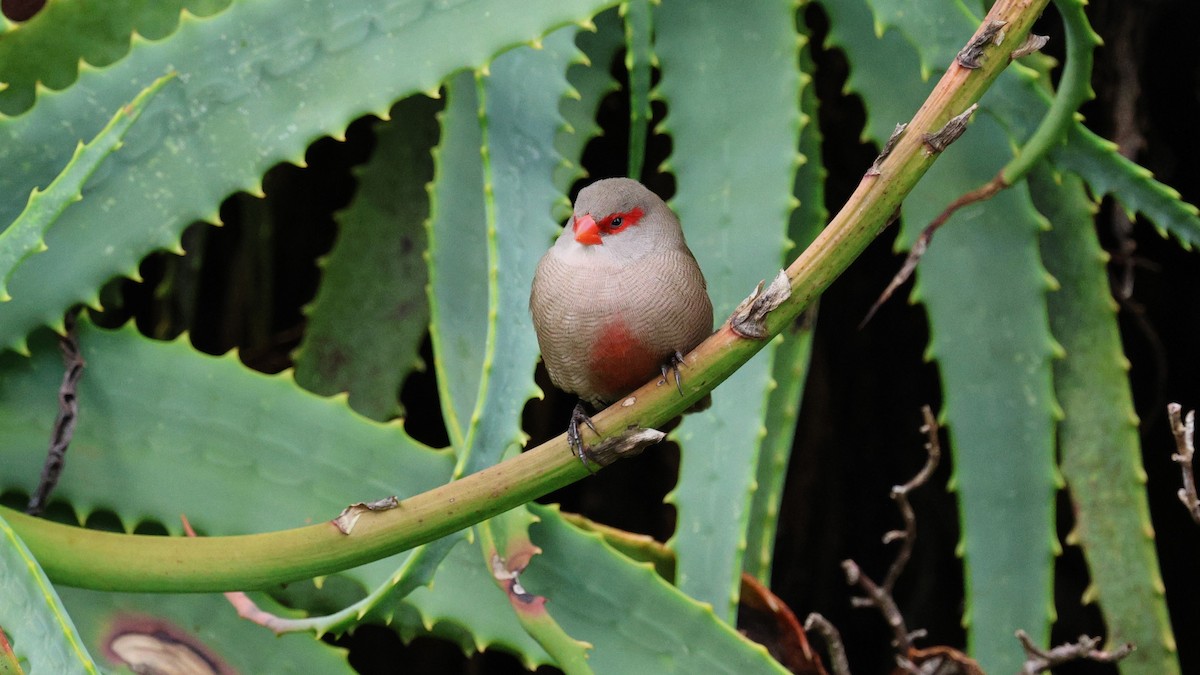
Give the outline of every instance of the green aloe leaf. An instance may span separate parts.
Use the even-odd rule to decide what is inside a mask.
[[[1125,158],[1116,151],[1116,145],[1094,134],[1081,126],[1077,126],[1069,135],[1067,144],[1054,152],[1052,158],[1056,165],[1080,175],[1097,194],[1114,196],[1130,213],[1141,213],[1162,232],[1172,234],[1187,249],[1200,243],[1200,213],[1194,205],[1183,201],[1178,191],[1155,180],[1149,170]]]
[[[515,509],[483,523],[477,527],[484,564],[491,572],[493,580],[508,600],[511,610],[522,627],[552,658],[555,665],[569,675],[593,673],[588,664],[588,652],[592,645],[573,638],[563,630],[550,611],[545,597],[533,594],[524,588],[520,576],[534,557],[543,552],[529,540],[529,528],[539,520],[525,508]]]
[[[626,50],[625,63],[629,76],[630,115],[627,176],[639,180],[643,173],[647,137],[652,114],[651,103],[651,80],[652,68],[656,63],[652,42],[653,34],[652,0],[630,0],[620,5],[625,22],[625,34]]]
[[[983,204],[963,209],[938,234],[918,269],[914,298],[926,304],[931,335],[928,353],[937,360],[944,395],[943,418],[948,424],[955,465],[954,487],[959,491],[967,606],[964,620],[970,627],[970,651],[988,672],[1010,672],[1019,669],[1021,657],[1010,636],[1020,627],[1045,644],[1053,615],[1052,572],[1057,545],[1054,529],[1054,497],[1057,479],[1054,452],[1055,407],[1050,362],[1057,348],[1049,331],[1045,296],[1050,283],[1040,261],[1037,245],[1040,220],[1022,183]],[[882,145],[895,121],[908,118],[911,102],[900,99],[923,95],[921,68],[913,49],[896,32],[877,33],[866,8],[859,3],[828,3],[832,40],[853,54],[851,87],[862,94],[870,114],[869,136]],[[905,203],[902,242],[910,242],[951,199],[990,180],[1012,157],[1011,130],[980,109],[966,134],[946,151]],[[951,12],[965,41],[978,22]],[[997,88],[1015,86],[1021,79],[1008,72],[997,82]]]
[[[157,0],[153,2],[113,2],[109,0],[60,0],[46,4],[31,20],[17,26],[0,40],[0,115],[15,116],[29,109],[33,105],[39,86],[60,91],[76,81],[82,60],[84,67],[103,67],[117,61],[129,52],[132,40],[160,40],[176,30],[183,11],[198,16],[209,16],[226,8],[231,0]]]
[[[799,39],[795,29],[795,2],[787,0],[746,4],[665,0],[655,13],[656,51],[663,73],[657,93],[669,106],[663,129],[673,137],[673,153],[667,166],[677,174],[678,189],[672,205],[680,216],[688,242],[707,278],[716,316],[724,317],[763,280],[773,278],[785,248],[798,156],[800,74],[797,59]],[[686,418],[675,434],[683,449],[679,483],[670,498],[678,508],[678,526],[671,545],[678,558],[677,581],[683,592],[713,605],[718,615],[731,622],[735,616],[757,460],[763,436],[774,349],[769,346],[714,392],[712,409]],[[743,124],[743,110],[756,110],[755,124]]]
[[[289,374],[265,375],[246,368],[232,353],[217,358],[196,352],[182,339],[170,343],[148,340],[129,327],[113,331],[98,329],[81,318],[78,337],[87,366],[78,389],[80,415],[57,494],[68,500],[81,519],[99,508],[113,509],[127,530],[146,518],[162,523],[172,533],[180,532],[178,517],[182,512],[205,534],[235,534],[287,528],[330,519],[350,503],[392,495],[407,496],[436,487],[449,479],[452,461],[447,453],[431,450],[408,438],[398,423],[380,424],[355,415],[341,400],[321,398],[298,387]],[[55,336],[44,330],[35,335],[31,359],[8,353],[0,358],[3,387],[0,391],[0,488],[30,492],[39,475],[55,414],[62,367]]]
[[[497,462],[503,454],[516,455],[527,440],[520,428],[521,411],[528,399],[540,393],[532,379],[539,351],[527,300],[537,262],[560,228],[549,216],[562,194],[552,178],[564,162],[554,147],[564,121],[557,109],[572,89],[566,75],[570,65],[581,57],[575,45],[576,27],[565,27],[545,37],[540,49],[520,48],[501,55],[491,64],[488,75],[480,80],[484,103],[480,121],[484,131],[484,194],[491,197],[488,213],[489,254],[492,310],[489,314],[488,356],[482,376],[483,400],[480,423],[470,437],[468,472]],[[539,551],[529,541],[528,526],[537,519],[519,508],[477,527],[485,568],[503,590],[518,621],[566,673],[588,673],[586,646],[563,631],[543,602],[519,588],[519,577],[499,578],[500,570],[518,574]]]
[[[1088,197],[1079,178],[1043,166],[1029,176],[1034,203],[1052,225],[1040,238],[1046,265],[1060,284],[1060,291],[1048,295],[1052,330],[1065,350],[1065,357],[1054,363],[1055,387],[1065,415],[1058,426],[1062,468],[1074,507],[1076,526],[1067,541],[1081,545],[1093,581],[1083,601],[1098,602],[1104,617],[1110,646],[1132,641],[1138,648],[1120,663],[1125,675],[1180,672],[1159,573],[1141,456],[1137,417],[1134,410],[1126,360],[1116,319],[1116,304],[1110,293],[1106,264],[1109,256],[1100,247],[1094,225],[1095,205]]]
[[[120,107],[109,122],[92,141],[79,145],[63,170],[44,190],[34,189],[24,210],[7,228],[0,232],[0,301],[8,301],[7,282],[16,265],[35,253],[45,250],[44,234],[70,204],[80,200],[82,187],[106,158],[121,147],[123,136],[142,113],[147,103],[174,75],[167,75],[160,78],[140,93],[127,105]]]
[[[785,329],[782,341],[777,348],[772,376],[775,385],[770,392],[765,423],[766,435],[762,443],[747,535],[747,554],[744,569],[766,586],[770,586],[776,529],[800,405],[810,361],[813,335],[817,315],[815,304],[804,316],[803,320]],[[803,73],[800,103],[803,119],[798,147],[803,161],[796,173],[795,192],[799,204],[791,215],[788,236],[794,247],[784,255],[784,262],[808,246],[822,229],[828,214],[824,204],[825,169],[820,160],[822,139],[817,123],[817,100],[810,73],[815,71],[806,37],[799,63]]]
[[[42,673],[63,674],[99,672],[56,592],[32,555],[4,519],[0,517],[0,629],[7,638],[22,668],[31,675]],[[0,653],[0,671],[3,667],[4,655]]]
[[[441,114],[442,138],[435,152],[435,178],[431,188],[431,214],[428,224],[428,256],[430,327],[441,407],[451,445],[459,454],[468,446],[471,430],[476,424],[490,322],[489,253],[483,167],[480,157],[483,140],[474,74],[465,70],[446,84],[446,107]]]
[[[305,337],[296,356],[296,379],[301,385],[323,396],[348,391],[350,407],[373,419],[383,421],[399,413],[398,395],[405,376],[420,364],[419,350],[428,322],[425,227],[428,210],[426,187],[433,173],[430,151],[437,139],[436,102],[420,94],[402,101],[391,110],[392,120],[376,125],[376,145],[371,161],[357,172],[359,187],[352,204],[336,216],[340,227],[337,243],[323,263],[322,283],[309,309]]]
[[[912,2],[904,0],[867,0],[874,13],[874,28],[876,36],[881,36],[890,28],[897,29],[918,53],[920,60],[920,75],[922,80],[929,80],[933,73],[939,73],[948,66],[964,43],[968,34],[961,31],[965,22],[976,21],[977,17],[959,0],[924,0],[920,2]]]
[[[698,673],[783,673],[788,671],[770,658],[764,648],[748,640],[715,615],[711,607],[696,602],[662,579],[648,563],[634,563],[607,545],[598,534],[584,532],[567,523],[555,508],[532,504],[529,508],[540,522],[532,527],[533,542],[543,550],[523,573],[521,582],[529,592],[547,598],[547,606],[568,633],[593,645],[588,665],[597,673],[636,673],[659,672]]]
[[[68,209],[46,238],[51,251],[18,268],[9,285],[15,300],[0,306],[0,345],[19,346],[32,328],[53,321],[67,307],[82,300],[97,305],[97,288],[114,275],[130,274],[144,255],[158,248],[177,248],[180,231],[195,219],[216,220],[216,208],[225,196],[237,190],[258,191],[262,172],[280,161],[301,162],[306,145],[321,135],[339,135],[351,120],[366,112],[384,113],[397,98],[434,89],[445,75],[467,66],[480,66],[511,45],[536,39],[551,28],[591,16],[608,4],[602,0],[472,2],[452,7],[402,0],[388,4],[326,1],[298,4],[278,0],[240,3],[209,19],[195,19],[185,14],[178,31],[159,43],[139,43],[126,58],[103,70],[87,71],[67,91],[41,96],[30,114],[0,121],[0,163],[27,167],[24,171],[0,173],[0,222],[11,220],[21,208],[12,198],[50,180],[67,160],[72,142],[64,143],[64,128],[83,138],[95,134],[115,108],[170,68],[178,69],[180,85],[157,97],[126,139],[127,151],[118,155],[89,183],[84,200]]]
[[[618,88],[618,84],[611,74],[610,69],[616,55],[623,45],[622,26],[616,7],[600,13],[593,18],[594,30],[579,30],[575,41],[583,56],[567,70],[567,78],[576,92],[562,101],[559,108],[565,122],[564,128],[560,130],[556,147],[565,161],[555,173],[555,185],[566,196],[575,181],[586,174],[581,165],[584,148],[589,141],[602,133],[595,116],[603,98]],[[554,213],[554,220],[563,222],[571,214],[571,204],[564,195]]]
[[[1059,479],[1055,463],[1054,428],[1059,412],[1053,396],[1051,362],[1057,348],[1049,330],[1045,296],[1052,283],[1041,264],[1037,244],[1040,223],[1023,182],[995,197],[982,207],[965,209],[941,231],[920,265],[914,296],[927,307],[931,330],[928,353],[937,360],[943,389],[942,417],[948,424],[954,456],[953,486],[959,491],[968,612],[972,653],[988,671],[1003,672],[1019,669],[1023,657],[1012,645],[1011,634],[1020,627],[1046,644],[1053,615],[1052,566],[1058,548],[1054,525],[1054,497]],[[1007,133],[988,116],[979,116],[964,137],[933,168],[908,201],[903,235],[908,241],[945,206],[940,196],[961,194],[988,180],[1010,149]]]

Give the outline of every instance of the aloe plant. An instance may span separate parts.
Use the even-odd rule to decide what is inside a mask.
[[[1079,0],[1057,2],[1069,29],[1068,69],[1056,91],[1044,57],[1008,61],[1047,2],[995,2],[988,16],[1007,22],[985,42],[979,69],[958,66],[955,54],[987,20],[977,2],[827,0],[828,45],[810,45],[802,1],[478,0],[457,3],[248,0],[158,3],[58,0],[26,24],[0,23],[0,205],[0,288],[12,297],[0,302],[0,492],[32,493],[54,421],[60,368],[54,345],[66,310],[86,304],[78,335],[87,368],[78,392],[81,414],[57,496],[79,523],[43,521],[0,507],[0,624],[18,667],[34,673],[153,667],[154,651],[117,648],[122,635],[167,636],[190,656],[243,671],[350,672],[344,651],[309,636],[340,635],[368,623],[386,623],[406,640],[425,635],[571,672],[783,672],[783,665],[736,630],[742,573],[770,582],[785,475],[809,361],[817,298],[898,212],[903,247],[954,198],[1003,172],[1005,190],[953,217],[920,264],[913,297],[926,307],[955,471],[970,653],[991,673],[1018,670],[1017,628],[1047,644],[1054,612],[1055,492],[1065,482],[1077,511],[1072,541],[1082,545],[1111,641],[1139,644],[1123,673],[1179,672],[1149,525],[1129,384],[1094,227],[1095,195],[1108,194],[1189,245],[1200,231],[1196,210],[1078,122],[1095,43]],[[559,437],[531,449],[522,411],[537,397],[537,349],[526,304],[534,265],[555,235],[619,85],[628,87],[620,169],[650,180],[673,174],[673,197],[721,318],[784,266],[761,341],[722,327],[688,359],[682,395],[652,382],[595,420],[602,436],[663,424],[716,387],[712,409],[686,418],[670,437],[683,449],[678,482],[668,499],[678,517],[667,546],[652,546],[532,500],[589,475]],[[155,341],[130,325],[103,329],[113,277],[139,278],[139,265],[164,250],[185,256],[180,237],[193,222],[219,223],[221,202],[237,192],[263,197],[265,172],[282,162],[304,167],[306,149],[371,114],[374,149],[344,210],[294,357],[295,369],[268,376],[180,339]],[[882,146],[901,120],[911,125],[827,225],[812,49],[840,48],[868,114],[864,136]],[[239,621],[214,591],[247,591],[286,639]],[[436,403],[403,411],[398,392],[417,370],[433,374]],[[941,151],[922,138],[979,101],[964,137]],[[327,522],[346,506],[392,495],[398,507],[361,515],[345,535]],[[421,414],[444,426],[447,448],[428,447],[406,426]],[[118,533],[78,526],[111,511]],[[658,164],[652,142],[670,136],[670,157]],[[1101,476],[1113,479],[1109,492],[1084,490]],[[182,512],[202,536],[183,537]]]

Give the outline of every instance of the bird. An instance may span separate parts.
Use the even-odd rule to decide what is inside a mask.
[[[530,293],[530,310],[543,361],[552,384],[579,398],[568,427],[568,441],[573,453],[591,470],[579,428],[583,423],[596,432],[583,403],[599,408],[621,398],[661,371],[664,383],[670,370],[682,395],[679,366],[684,356],[713,332],[713,311],[704,276],[685,240],[679,219],[663,200],[635,179],[607,178],[591,183],[578,193],[571,217],[560,236],[539,261]]]

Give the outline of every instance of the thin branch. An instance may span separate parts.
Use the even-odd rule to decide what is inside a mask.
[[[1131,643],[1126,643],[1111,651],[1105,651],[1097,648],[1101,642],[1100,638],[1095,638],[1085,635],[1080,636],[1077,642],[1064,644],[1045,651],[1037,647],[1023,630],[1017,629],[1016,634],[1028,658],[1023,665],[1020,675],[1035,675],[1060,665],[1077,660],[1088,660],[1103,663],[1114,663],[1128,656],[1136,647]]]
[[[815,630],[821,635],[827,646],[829,654],[830,667],[835,675],[850,675],[849,666],[840,632],[823,615],[814,612],[809,614],[805,619],[804,630],[810,634]]]
[[[892,487],[891,495],[897,504],[905,524],[904,530],[891,530],[883,536],[884,544],[899,540],[903,543],[881,586],[865,575],[853,560],[845,560],[842,564],[848,584],[856,585],[864,592],[865,597],[852,598],[852,605],[856,607],[877,607],[894,633],[892,643],[897,651],[897,663],[901,669],[913,672],[909,656],[914,649],[913,640],[924,636],[925,632],[921,630],[910,632],[892,594],[895,584],[911,557],[916,535],[916,524],[915,515],[907,496],[910,491],[924,485],[932,475],[940,460],[939,428],[931,409],[927,405],[922,407],[924,422],[920,430],[927,435],[926,445],[927,459],[921,470],[905,484]]]
[[[1172,460],[1180,464],[1183,480],[1183,486],[1178,492],[1178,496],[1196,523],[1200,525],[1200,496],[1198,496],[1193,463],[1195,451],[1194,444],[1195,411],[1189,411],[1184,419],[1180,419],[1182,408],[1179,403],[1171,403],[1167,405],[1172,432],[1176,441],[1177,453],[1172,455]]]
[[[958,197],[924,228],[914,242],[901,268],[895,275],[868,311],[859,325],[860,330],[871,320],[881,306],[888,301],[896,290],[910,278],[931,243],[934,234],[955,212],[968,205],[987,200],[1008,186],[1003,180],[1003,174],[999,174],[987,183]]]
[[[902,547],[890,568],[882,587],[890,594],[894,588],[896,581],[911,558],[912,551],[915,544],[916,530],[915,514],[907,496],[910,491],[925,484],[939,465],[941,452],[938,436],[939,427],[929,406],[925,405],[921,407],[924,422],[920,430],[928,436],[925,447],[927,454],[926,463],[918,473],[908,482],[903,485],[893,487],[891,497],[897,504],[905,524],[904,531],[892,531],[884,535],[884,544],[901,539]]]
[[[53,426],[47,455],[38,485],[30,498],[25,511],[31,515],[40,515],[44,510],[65,466],[65,456],[73,437],[78,417],[79,406],[77,396],[77,388],[85,366],[80,350],[76,328],[77,308],[67,313],[64,319],[65,333],[59,339],[64,362],[64,373],[58,394],[59,410]]]

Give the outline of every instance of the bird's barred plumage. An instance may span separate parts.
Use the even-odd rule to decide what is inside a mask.
[[[595,405],[609,403],[650,379],[676,352],[687,353],[711,333],[713,317],[703,275],[686,244],[678,219],[660,198],[636,181],[621,178],[598,181],[580,191],[572,221],[539,263],[532,288],[530,307],[545,366],[554,385]],[[579,223],[597,230],[599,243],[581,243],[580,239],[595,241],[597,235],[578,235]]]

